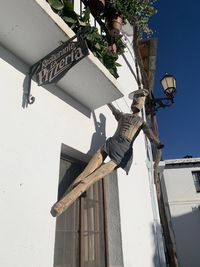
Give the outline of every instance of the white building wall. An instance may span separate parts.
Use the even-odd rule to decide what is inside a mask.
[[[167,188],[168,195],[168,199],[170,199],[170,202],[177,201],[200,201],[200,195],[196,192],[194,183],[192,175],[192,171],[199,171],[200,169],[200,165],[197,164],[197,166],[192,166],[182,165],[178,166],[168,167],[164,170],[165,183]]]
[[[162,178],[161,180],[166,210],[169,215],[169,221],[171,221],[172,233],[174,239],[175,237],[175,244],[177,251],[178,259],[181,267],[189,267],[187,266],[197,267],[199,266],[200,258],[199,252],[200,242],[200,227],[199,223],[200,219],[200,213],[199,209],[200,201],[200,193],[197,193],[195,187],[192,174],[193,171],[200,171],[200,163],[194,162],[190,164],[184,164],[183,159],[181,164],[168,164],[168,160],[166,163]]]
[[[55,219],[50,214],[50,210],[57,197],[61,148],[64,147],[72,155],[78,158],[82,155],[88,158],[88,151],[92,152],[101,145],[101,141],[95,142],[91,151],[91,140],[95,130],[93,116],[82,106],[76,103],[77,108],[69,104],[69,98],[61,92],[62,97],[58,97],[51,93],[51,86],[46,88],[40,87],[33,81],[31,91],[36,99],[35,103],[27,108],[22,108],[23,85],[28,67],[15,56],[4,48],[0,46],[0,69],[0,112],[1,116],[0,161],[0,208],[1,212],[0,245],[1,249],[0,258],[0,266],[11,267],[45,267],[53,266],[55,231]],[[121,219],[121,229],[124,267],[131,267],[140,266],[145,267],[162,266],[159,259],[155,231],[155,216],[152,206],[152,195],[150,189],[150,179],[152,172],[148,169],[147,152],[143,133],[140,133],[134,145],[134,162],[128,177],[122,169],[118,170],[119,200]],[[132,91],[137,89],[137,84],[129,68],[121,57],[120,61],[123,65],[119,71],[120,75],[119,81],[125,97],[113,103],[124,112],[129,112],[131,102],[126,96]],[[99,122],[102,113],[105,117],[105,132],[107,138],[114,133],[117,123],[106,105],[93,112]],[[126,56],[134,70],[134,58],[127,50]],[[119,267],[116,263],[111,266]]]
[[[157,207],[157,203],[153,178],[153,174],[152,157],[148,158],[147,154],[151,153],[151,149],[145,141],[144,134],[141,132],[134,143],[133,150],[134,157],[132,167],[128,176],[120,169],[118,172],[119,177],[124,177],[119,179],[118,180],[119,188],[120,208],[123,252],[124,258],[124,267],[145,266],[151,267],[156,266],[166,266],[162,241],[160,243],[160,224]],[[127,43],[128,48],[126,49],[127,53],[124,55],[130,64],[129,66],[125,64],[124,60],[121,57],[119,63],[122,64],[123,68],[119,68],[120,80],[124,89],[128,91],[124,94],[127,95],[131,85],[135,84],[134,76],[131,73],[130,66],[134,69],[132,69],[135,73],[134,64],[134,56],[127,52],[133,51],[131,46],[131,42],[128,38]],[[144,254],[149,256],[144,256]]]

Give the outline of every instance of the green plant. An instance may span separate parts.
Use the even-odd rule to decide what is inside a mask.
[[[108,41],[105,34],[104,35],[99,33],[97,28],[91,26],[89,20],[90,16],[90,12],[88,6],[84,11],[82,15],[79,15],[74,12],[72,4],[70,0],[48,0],[49,3],[53,10],[60,15],[63,19],[74,32],[79,35],[86,40],[89,48],[93,53],[105,66],[115,78],[119,77],[117,73],[117,67],[121,65],[117,63],[118,56],[124,52],[125,45],[120,37],[116,38],[115,42],[117,43],[118,48],[117,53],[113,53],[108,50],[108,45],[109,47]]]
[[[114,8],[121,14],[122,14],[124,22],[127,20],[132,24],[137,24],[138,29],[140,33],[140,35],[146,34],[148,38],[152,34],[152,30],[149,27],[149,18],[155,14],[157,12],[153,4],[157,1],[155,0],[113,0],[110,5]]]

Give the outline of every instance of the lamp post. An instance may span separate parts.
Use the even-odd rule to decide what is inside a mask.
[[[159,108],[163,108],[171,106],[174,102],[174,98],[176,91],[176,79],[174,76],[167,73],[166,73],[160,81],[164,91],[164,95],[165,93],[166,97],[159,98],[155,98],[152,92],[151,93],[150,97],[147,101],[147,112],[150,113],[155,113]]]

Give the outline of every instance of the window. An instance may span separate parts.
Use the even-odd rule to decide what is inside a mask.
[[[200,171],[194,171],[196,172],[192,172],[193,176],[194,183],[196,190],[197,193],[200,193]]]
[[[100,181],[87,190],[86,195],[81,197],[65,211],[62,215],[57,218],[56,227],[55,249],[54,256],[54,267],[106,267],[106,253],[105,230],[104,203],[103,181]],[[76,161],[68,157],[61,156],[60,165],[60,175],[58,193],[58,200],[62,197],[67,188],[83,169],[85,165],[81,162]]]

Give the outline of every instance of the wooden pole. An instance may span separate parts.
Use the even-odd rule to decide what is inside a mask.
[[[54,204],[51,211],[52,216],[56,217],[62,214],[73,202],[87,190],[90,186],[104,177],[113,171],[117,165],[116,163],[111,160],[107,163],[103,165],[102,165],[95,171],[84,179],[83,179],[68,193],[64,196],[61,200]]]
[[[157,148],[154,163],[154,181],[156,189],[158,205],[160,217],[164,235],[166,248],[168,253],[169,261],[171,267],[179,267],[177,256],[171,237],[167,218],[165,210],[164,202],[162,192],[160,179],[158,171],[158,166],[162,156],[162,150]],[[152,116],[152,128],[155,134],[158,136],[158,132],[156,120],[156,116],[154,113]]]
[[[73,182],[70,186],[66,193],[68,193],[70,191],[80,183],[88,176],[92,173],[102,165],[105,158],[105,152],[104,152],[101,147],[93,156],[85,168],[80,174]]]

